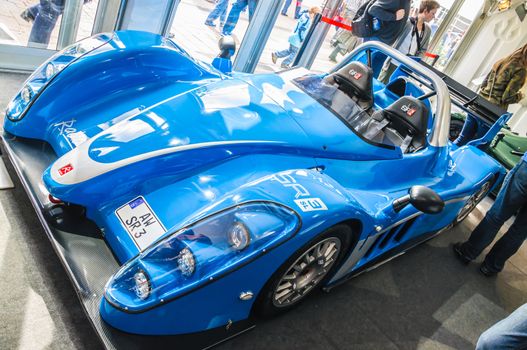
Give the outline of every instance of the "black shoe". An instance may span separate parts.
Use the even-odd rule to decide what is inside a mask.
[[[464,255],[464,254],[462,251],[462,243],[460,242],[453,244],[452,247],[453,250],[457,259],[464,264],[467,265],[473,260],[471,259]]]
[[[31,12],[27,9],[25,9],[20,15],[21,18],[28,22],[32,22],[36,19],[35,18]]]
[[[490,269],[489,268],[485,263],[482,263],[480,266],[479,271],[484,275],[487,277],[492,277],[496,275],[499,271],[494,271]]]

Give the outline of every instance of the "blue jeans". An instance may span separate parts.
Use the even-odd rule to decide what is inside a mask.
[[[302,8],[302,0],[297,0],[295,10],[294,18],[297,19],[300,17],[300,13]]]
[[[527,304],[524,304],[507,317],[494,325],[482,334],[478,340],[476,347],[476,350],[493,350],[497,349],[504,350],[525,349],[527,346]]]
[[[240,13],[242,11],[248,6],[249,10],[249,21],[251,20],[257,5],[257,0],[237,0],[232,6],[222,32],[225,35],[230,35],[234,29],[239,19]]]
[[[277,58],[281,58],[286,57],[281,64],[281,66],[288,66],[292,63],[296,56],[299,50],[299,47],[294,46],[290,44],[288,49],[283,50],[276,52],[275,53],[275,54]]]
[[[40,0],[40,3],[29,8],[28,11],[32,14],[35,19],[30,33],[28,41],[33,43],[48,44],[50,40],[50,37],[59,17],[64,12],[64,0]]]
[[[289,8],[291,4],[292,0],[286,0],[282,9],[281,13],[282,15],[286,15]]]
[[[517,252],[527,236],[527,161],[521,160],[514,168],[510,170],[505,179],[498,195],[494,203],[481,222],[472,233],[468,241],[462,244],[461,249],[462,253],[469,259],[475,259],[494,239],[499,230],[505,222],[511,217],[516,214],[516,219],[509,229],[498,241],[487,255],[484,262],[487,268],[492,272],[498,272],[502,270],[506,261]]]
[[[206,23],[211,24],[218,18],[220,18],[220,25],[223,25],[225,22],[226,14],[228,6],[229,0],[219,0],[216,5],[214,9],[210,12],[206,20]]]

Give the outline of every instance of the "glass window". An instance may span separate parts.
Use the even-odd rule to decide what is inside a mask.
[[[290,46],[290,39],[297,27],[303,23],[307,18],[302,15],[308,16],[309,9],[313,7],[318,7],[322,9],[324,1],[311,0],[297,1],[293,0],[291,1],[287,0],[284,4],[276,21],[273,29],[266,44],[259,62],[256,68],[255,72],[270,72],[277,71],[291,67],[297,55],[298,51]],[[302,36],[308,32],[310,25],[306,25],[302,30]]]
[[[219,54],[218,42],[224,33],[232,35],[236,42],[236,47],[239,48],[240,44],[243,39],[249,23],[249,18],[254,12],[255,8],[249,8],[249,1],[245,0],[237,0],[233,1],[225,0],[202,0],[198,1],[192,0],[181,0],[178,6],[174,17],[173,24],[169,32],[174,41],[188,52],[195,58],[207,62],[211,62],[213,58]],[[231,21],[227,21],[231,14]],[[256,2],[250,2],[252,5]]]
[[[66,6],[77,4],[66,0],[51,0],[43,1],[35,0],[31,1],[17,0],[0,0],[0,44],[16,45],[52,49],[57,49],[58,38]],[[72,41],[79,40],[92,34],[92,29],[99,0],[79,0],[81,7],[77,35],[72,38]]]
[[[316,71],[329,71],[336,63],[341,61],[343,57],[354,49],[358,45],[362,42],[362,39],[353,36],[350,30],[331,25],[328,31],[325,39],[316,57],[312,66],[312,69]],[[333,19],[346,25],[349,25],[360,7],[367,0],[347,0],[342,3]],[[323,9],[324,13],[329,13],[330,9]]]
[[[452,58],[453,56],[471,25],[480,12],[473,9],[480,9],[483,5],[483,0],[465,0],[459,11],[452,22],[442,36],[438,43],[433,50],[433,53],[439,56],[434,66],[436,68],[441,71],[445,68]],[[437,20],[436,27],[440,24],[446,14],[447,10],[442,7]],[[443,7],[443,2],[439,1]],[[452,5],[450,2],[448,8]]]

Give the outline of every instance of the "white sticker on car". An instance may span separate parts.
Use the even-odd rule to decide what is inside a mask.
[[[129,202],[118,209],[115,212],[121,223],[137,246],[142,251],[166,232],[165,228],[147,203],[144,197],[140,196]]]
[[[300,199],[294,200],[294,201],[303,212],[309,212],[313,211],[326,210],[328,209],[324,202],[319,198],[306,198],[304,199]]]

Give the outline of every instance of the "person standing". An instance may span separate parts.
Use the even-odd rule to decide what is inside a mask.
[[[281,68],[287,69],[295,58],[305,38],[312,20],[315,14],[322,12],[320,8],[315,6],[304,12],[303,13],[298,20],[297,24],[293,32],[288,39],[289,43],[289,48],[276,52],[272,52],[272,59],[273,63],[277,64],[277,59],[286,57],[281,64]]]
[[[507,110],[510,104],[518,103],[524,97],[520,90],[526,81],[527,73],[527,44],[514,51],[511,55],[500,60],[494,64],[491,70],[484,80],[478,93],[491,102]]]
[[[344,55],[348,53],[357,46],[358,43],[360,43],[359,39],[353,35],[351,31],[342,28],[338,30],[338,31],[332,44],[335,47],[328,57],[333,62],[337,62],[337,56],[340,52],[340,54]]]
[[[527,237],[527,153],[525,153],[520,161],[507,175],[493,205],[486,214],[484,218],[474,230],[468,240],[463,243],[459,242],[452,245],[456,257],[465,264],[469,263],[480,255],[483,251],[493,240],[504,223],[510,218],[516,214],[514,222],[505,234],[499,239],[486,256],[480,267],[480,272],[487,276],[492,276],[500,272],[504,267],[506,261],[515,254]]]
[[[64,0],[40,0],[39,3],[27,8],[20,14],[21,18],[28,22],[33,22],[28,41],[29,45],[40,46],[46,47],[49,44],[51,35],[59,18],[64,13],[65,4]],[[84,5],[92,0],[83,0]]]
[[[224,26],[229,0],[218,0],[215,7],[209,14],[206,20],[205,21],[205,25],[213,27],[215,27],[215,25],[214,21],[219,18],[220,20],[220,27]]]
[[[373,17],[374,25],[374,35],[368,38],[364,38],[364,41],[376,40],[392,46],[403,30],[409,16],[410,4],[411,0],[378,0],[368,9],[368,14]]]
[[[521,89],[525,83],[527,76],[527,44],[515,51],[510,55],[498,61],[492,66],[491,70],[485,78],[478,92],[484,98],[505,110],[507,110],[510,104],[518,103],[525,97],[521,91]],[[468,114],[465,123],[461,132],[454,144],[461,146],[473,139],[478,130],[478,124],[475,118]]]
[[[418,13],[416,17],[409,17],[409,18],[402,34],[403,39],[396,48],[401,52],[409,56],[415,56],[420,57],[426,52],[431,36],[432,31],[430,26],[428,23],[434,19],[437,11],[440,7],[440,4],[435,0],[421,0]],[[391,75],[398,66],[389,59],[387,59],[382,69],[378,79],[383,83],[387,83]]]
[[[257,5],[257,0],[237,0],[233,4],[230,11],[227,19],[223,27],[222,35],[231,35],[239,19],[240,13],[248,7],[249,13],[249,21],[251,21],[253,15]]]
[[[33,23],[29,37],[28,42],[40,45],[47,46],[50,40],[51,34],[59,18],[62,14],[64,10],[64,0],[42,0],[37,4],[29,7],[22,12],[21,17],[25,20],[29,22],[33,21]]]

